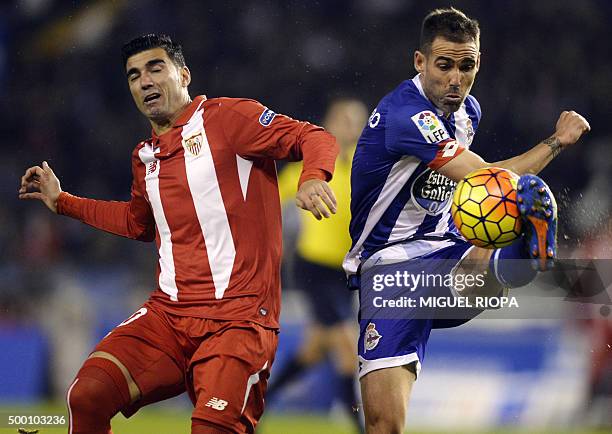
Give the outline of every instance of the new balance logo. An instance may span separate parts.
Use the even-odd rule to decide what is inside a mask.
[[[149,163],[148,166],[147,175],[150,174],[154,173],[157,167],[157,159],[156,161]]]
[[[213,397],[206,403],[206,405],[204,406],[213,408],[213,409],[221,411],[225,409],[228,404],[228,402],[215,397]]]

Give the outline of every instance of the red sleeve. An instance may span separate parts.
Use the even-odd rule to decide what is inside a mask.
[[[306,180],[314,178],[329,181],[333,174],[335,161],[339,152],[338,146],[334,137],[319,127],[306,122],[297,121],[287,116],[275,113],[254,100],[244,99],[222,98],[220,108],[221,120],[226,137],[236,153],[244,158],[271,158],[277,160],[286,159],[292,161],[303,160],[303,169],[299,181],[299,185]]]
[[[443,166],[454,158],[461,154],[466,149],[460,145],[455,139],[449,139],[438,143],[438,149],[433,160],[428,163],[428,167],[432,169],[432,170],[436,170]]]
[[[150,207],[144,196],[144,181],[136,174],[137,156],[133,155],[132,165],[133,179],[131,194],[131,200],[127,202],[96,200],[74,196],[65,192],[60,193],[57,204],[58,214],[70,216],[96,228],[121,236],[142,241],[153,241],[155,237],[155,227],[154,218]]]

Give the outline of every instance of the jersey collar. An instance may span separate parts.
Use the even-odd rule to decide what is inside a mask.
[[[200,107],[203,103],[207,99],[205,95],[197,95],[194,99],[183,111],[179,116],[173,125],[173,128],[181,127],[187,124],[193,115]],[[155,142],[159,137],[152,128],[152,138]]]

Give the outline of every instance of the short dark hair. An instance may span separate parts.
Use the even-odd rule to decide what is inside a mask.
[[[169,35],[161,34],[146,34],[148,35],[139,36],[124,44],[121,51],[122,55],[123,65],[126,66],[128,58],[140,52],[155,48],[163,48],[171,59],[177,66],[182,67],[186,66],[181,44],[173,42]]]
[[[478,21],[468,17],[465,13],[455,8],[454,7],[431,10],[424,19],[421,27],[420,44],[420,51],[424,52],[428,52],[435,38],[439,36],[449,41],[457,43],[463,43],[473,41],[479,46],[480,29]]]

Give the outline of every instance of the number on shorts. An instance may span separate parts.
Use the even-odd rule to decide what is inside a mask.
[[[148,311],[146,307],[142,307],[144,308],[141,308],[125,320],[118,325],[117,327],[123,326],[128,324],[145,315]]]

